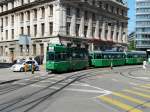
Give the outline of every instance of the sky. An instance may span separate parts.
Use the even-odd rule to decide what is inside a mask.
[[[128,31],[129,35],[132,31],[135,31],[135,18],[136,20],[135,13],[135,0],[127,0],[128,4],[129,11],[128,12],[129,21],[128,24]]]

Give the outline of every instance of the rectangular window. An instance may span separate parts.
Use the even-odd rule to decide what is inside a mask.
[[[53,22],[50,22],[50,35],[54,34],[53,33]]]
[[[67,16],[71,16],[71,11],[70,7],[67,7]]]
[[[4,18],[6,19],[6,26],[8,26],[8,17]]]
[[[41,8],[42,12],[42,17],[40,18],[45,18],[45,8],[43,7]]]
[[[43,55],[44,55],[44,44],[40,44],[40,54]]]
[[[23,45],[20,45],[20,56],[24,55],[23,54]]]
[[[79,36],[79,26],[81,25],[77,24],[76,25],[76,36]]]
[[[44,36],[45,30],[45,24],[43,23],[42,22],[41,27],[42,36]]]
[[[50,5],[50,16],[53,16],[53,5]]]
[[[30,36],[30,26],[27,26],[27,35]]]
[[[12,15],[11,18],[11,23],[13,27],[14,24],[14,15]]]
[[[70,24],[71,23],[67,22],[66,30],[66,34],[69,35],[70,35]]]
[[[12,1],[12,2],[11,5],[12,3],[12,8],[14,8],[14,1]]]
[[[76,14],[77,18],[80,18],[80,9],[78,7],[76,10]]]
[[[102,30],[100,28],[99,30],[99,36],[101,39],[101,34]]]
[[[11,30],[12,34],[12,39],[14,39],[14,29]]]
[[[21,35],[24,35],[24,29],[25,28],[21,27]]]
[[[37,9],[34,9],[34,19],[37,19]]]
[[[6,30],[6,40],[8,40],[8,30]]]
[[[86,38],[88,26],[84,26],[84,34]]]
[[[6,12],[8,9],[8,4],[6,4]]]
[[[30,21],[30,13],[31,12],[27,11],[27,20]]]
[[[21,5],[23,5],[24,4],[24,0],[21,0]]]
[[[84,16],[85,16],[85,20],[89,19],[88,18],[88,12],[86,10]]]
[[[33,48],[33,55],[36,56],[36,45],[34,43]]]
[[[24,13],[22,12],[20,16],[20,21],[23,22],[24,20]]]
[[[34,35],[36,38],[37,32],[37,25],[34,25]]]

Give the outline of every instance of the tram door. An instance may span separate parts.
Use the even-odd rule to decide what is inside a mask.
[[[150,62],[150,49],[148,49],[147,52],[147,58],[149,64]]]

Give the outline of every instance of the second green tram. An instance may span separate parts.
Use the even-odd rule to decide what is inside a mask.
[[[51,44],[47,47],[47,55],[46,60],[47,58],[46,65],[46,69],[47,71],[58,72],[64,72],[76,70],[79,70],[87,68],[89,66],[88,61],[88,50],[84,49],[86,48],[72,47],[70,48],[63,45]]]
[[[144,60],[145,62],[147,58],[146,53],[146,52],[139,51],[141,52],[137,51],[139,52],[126,52],[126,64],[128,65],[141,64],[142,64]]]
[[[129,65],[142,64],[144,60],[145,62],[146,58],[146,52],[138,51],[140,52],[114,52],[98,51],[94,51],[90,53],[90,65],[94,67],[101,67],[114,66],[125,65]]]
[[[93,51],[95,52],[91,52],[90,55],[90,65],[94,67],[101,67],[112,66],[110,65],[114,66],[125,65],[125,54],[122,52],[109,52],[97,51]]]

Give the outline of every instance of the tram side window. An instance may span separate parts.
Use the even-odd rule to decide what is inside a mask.
[[[68,59],[67,53],[55,53],[55,60],[58,61],[66,61],[64,60]]]
[[[103,57],[104,59],[108,59],[108,58],[107,54],[104,54]]]
[[[102,58],[101,54],[96,54],[96,59],[102,59]]]

